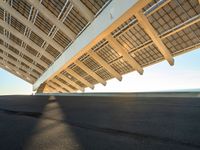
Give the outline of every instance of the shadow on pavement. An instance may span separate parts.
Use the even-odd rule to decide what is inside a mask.
[[[10,97],[5,98],[0,97],[0,148],[2,150],[16,149],[35,150],[64,150],[68,149],[73,150],[103,150],[112,149],[119,150],[124,149],[128,150],[137,149],[141,150],[146,149],[159,149],[163,150],[174,149],[188,150],[200,148],[200,103],[199,99],[195,98],[149,98],[139,97],[135,98],[125,97],[92,97],[56,96],[55,99],[50,99],[46,96],[37,96],[27,97],[19,96],[14,98]]]

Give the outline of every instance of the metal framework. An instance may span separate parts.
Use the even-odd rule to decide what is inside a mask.
[[[142,75],[145,67],[166,60],[170,65],[174,65],[174,57],[200,47],[200,0],[126,0],[122,1],[100,0],[97,1],[93,0],[51,0],[0,0],[0,67],[23,79],[32,84],[35,90],[42,93],[55,92],[70,92],[83,91],[88,87],[94,89],[94,85],[100,83],[106,86],[106,81],[116,77],[120,82],[124,74],[135,71]]]

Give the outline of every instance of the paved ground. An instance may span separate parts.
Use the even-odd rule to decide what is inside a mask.
[[[141,97],[123,97],[72,97],[56,97],[56,100],[49,100],[48,96],[6,96],[0,98],[0,150],[81,150],[152,150],[158,149],[161,150],[193,150],[200,149],[200,98],[163,98],[159,97],[155,98]]]

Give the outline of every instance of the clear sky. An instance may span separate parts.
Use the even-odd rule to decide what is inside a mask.
[[[144,74],[140,75],[136,72],[134,72],[124,75],[122,81],[120,82],[116,79],[108,80],[106,87],[100,84],[96,85],[94,90],[87,88],[84,92],[127,92],[150,91],[163,91],[168,90],[191,89],[200,89],[200,49],[175,57],[175,64],[172,68],[166,61],[144,68]],[[32,94],[32,85],[26,82],[2,69],[0,69],[0,95],[9,94]]]

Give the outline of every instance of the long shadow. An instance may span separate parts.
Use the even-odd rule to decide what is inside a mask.
[[[1,96],[0,99],[0,150],[22,150],[25,144],[32,135],[32,133],[34,129],[38,123],[38,119],[42,114],[44,107],[47,105],[48,101],[48,97],[44,96],[20,96],[14,95],[16,96]]]
[[[89,97],[84,96],[80,97],[72,96],[56,96],[57,99],[49,100],[49,97],[43,96],[33,96],[29,97],[23,96],[17,96],[13,97],[0,97],[0,150],[41,150],[57,150],[55,149],[64,150],[68,149],[73,150],[108,150],[112,149],[117,150],[125,149],[128,150],[137,149],[141,150],[146,149],[177,149],[189,149],[200,149],[200,99],[194,98],[161,98],[129,97]]]
[[[200,125],[200,103],[199,99],[170,98],[147,98],[109,97],[72,97],[68,96],[66,97],[57,97],[57,101],[64,115],[63,122],[71,128],[68,131],[72,132],[77,142],[83,150],[94,149],[200,149],[200,130],[198,126]]]

